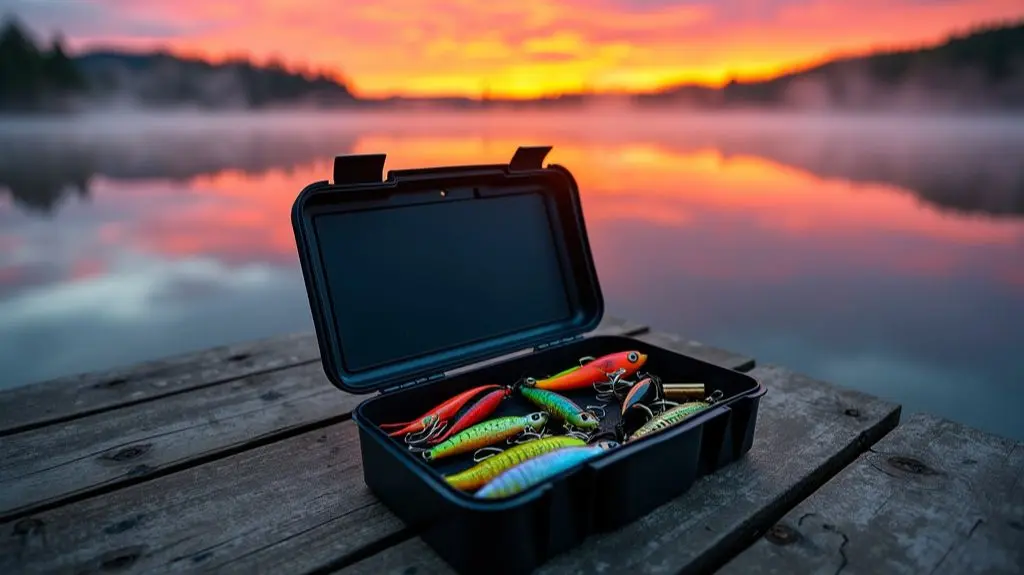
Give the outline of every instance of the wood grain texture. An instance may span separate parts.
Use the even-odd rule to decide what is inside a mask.
[[[676,351],[683,354],[717,365],[746,373],[755,367],[755,360],[751,357],[705,345],[678,335],[659,331],[652,331],[636,337],[648,343]]]
[[[382,510],[363,483],[356,428],[352,422],[343,422],[99,497],[0,525],[0,573],[134,573],[215,571],[237,573],[290,573],[324,558],[343,558],[356,550],[385,542],[384,534],[400,532],[402,526],[396,518]],[[293,544],[301,537],[301,549]]]
[[[350,413],[365,397],[343,393],[329,383],[318,361],[247,377],[113,410],[9,436],[0,443],[0,520],[11,520],[178,471],[188,467],[347,419]],[[645,326],[610,317],[595,333],[614,334],[643,332]]]
[[[116,369],[72,376],[0,391],[0,436],[14,433],[192,390],[245,376],[314,361],[320,357],[315,335],[307,333],[285,336],[208,349],[198,353],[180,355]]]
[[[231,381],[237,378],[319,361],[319,349],[314,333],[295,334],[214,348],[191,354],[185,354],[106,371],[77,375],[29,385],[0,392],[0,437],[140,403]],[[613,334],[611,335],[645,333],[647,326],[615,317],[606,317],[592,335]]]
[[[0,475],[3,479],[0,495],[0,518],[23,515],[42,505],[51,505],[69,498],[79,498],[99,489],[108,489],[125,482],[135,482],[228,450],[260,442],[301,426],[347,415],[363,398],[341,392],[329,384],[318,363],[308,363],[294,368],[242,378],[227,383],[132,406],[6,437],[0,448]]]
[[[615,532],[593,536],[576,549],[552,559],[540,569],[540,573],[679,573],[706,572],[720,565],[753,540],[789,509],[898,424],[900,407],[858,392],[837,388],[773,366],[755,368],[751,373],[769,388],[760,405],[754,446],[745,458],[698,481],[687,493],[659,508],[646,517]],[[345,573],[451,573],[450,568],[418,538],[414,538],[339,570]]]
[[[966,574],[971,573],[1020,573],[1024,568],[1024,443],[996,437],[965,426],[931,416],[916,414],[784,517],[767,535],[728,564],[721,572],[739,574],[786,573],[859,574],[892,573]]]

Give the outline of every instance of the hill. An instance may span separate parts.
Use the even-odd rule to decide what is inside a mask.
[[[256,65],[244,59],[215,63],[193,58],[184,58],[164,52],[136,53],[117,51],[96,51],[73,56],[66,55],[61,40],[56,38],[48,49],[40,49],[30,34],[14,18],[8,18],[0,31],[0,110],[35,111],[112,104],[147,107],[188,106],[202,108],[256,108],[305,105],[328,106],[351,103],[356,100],[345,85],[323,74],[292,72],[280,64]]]
[[[125,104],[143,107],[256,108],[306,106],[325,107],[355,105],[394,108],[426,106],[466,109],[497,107],[574,107],[600,100],[600,94],[568,94],[526,101],[498,99],[396,97],[377,100],[357,99],[345,84],[323,74],[290,71],[280,64],[257,65],[245,59],[216,63],[161,52],[133,53],[116,50],[98,51],[68,56],[59,37],[43,48],[10,16],[0,31],[0,110],[49,110]],[[701,108],[893,109],[933,110],[954,109],[1024,109],[1024,22],[977,29],[928,48],[880,52],[864,56],[836,59],[762,81],[733,81],[721,88],[698,85],[682,85],[629,97],[638,105],[684,105]]]
[[[864,56],[837,59],[763,81],[746,82],[732,81],[722,88],[693,85],[680,85],[649,94],[636,95],[635,102],[642,104],[685,104],[700,107],[777,107],[878,109],[907,108],[921,109],[1024,108],[1024,21],[1016,24],[983,27],[966,34],[951,37],[939,45],[920,49],[879,52]]]

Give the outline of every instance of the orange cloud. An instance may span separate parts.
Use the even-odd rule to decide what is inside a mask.
[[[115,44],[143,47],[168,46],[176,51],[215,58],[246,52],[261,61],[272,57],[346,74],[359,94],[482,94],[528,97],[575,90],[649,89],[680,81],[725,82],[731,75],[763,77],[831,54],[861,52],[875,47],[927,44],[976,23],[1021,17],[1024,12],[1016,0],[952,0],[941,2],[902,0],[776,0],[766,3],[747,0],[564,0],[521,0],[509,3],[468,0],[377,0],[370,2],[252,0],[243,4],[188,0],[170,3],[151,0],[98,0],[94,3],[18,3],[29,19],[49,30],[64,29],[76,47]]]

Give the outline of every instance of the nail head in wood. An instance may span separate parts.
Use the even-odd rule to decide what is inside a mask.
[[[802,537],[798,531],[784,524],[779,523],[772,526],[765,535],[765,539],[769,542],[776,545],[783,546],[789,545],[798,542]]]

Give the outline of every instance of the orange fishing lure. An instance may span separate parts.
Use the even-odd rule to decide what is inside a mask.
[[[544,379],[527,378],[524,384],[528,386],[555,391],[566,391],[590,387],[597,383],[605,383],[617,377],[628,377],[637,371],[647,361],[647,355],[636,351],[627,351],[607,355],[591,360],[579,366]]]

